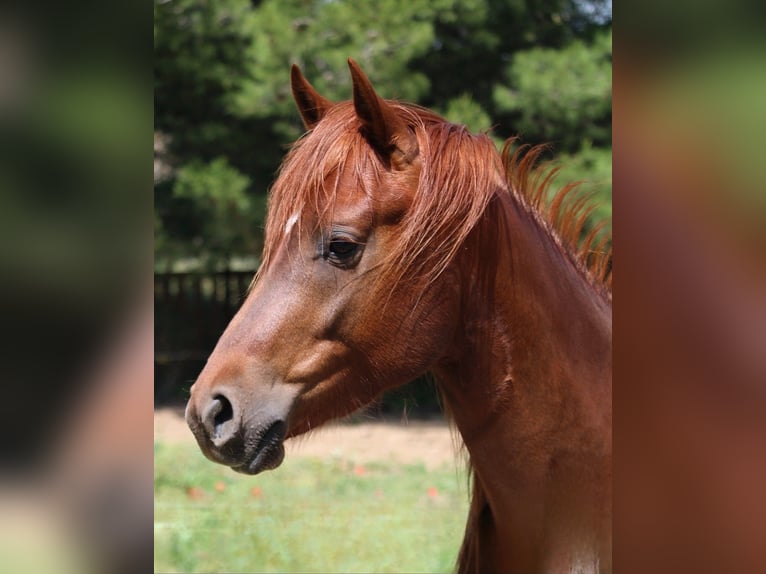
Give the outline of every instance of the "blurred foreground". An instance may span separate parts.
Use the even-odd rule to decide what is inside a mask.
[[[152,468],[151,448],[153,319],[151,296],[151,160],[151,8],[132,2],[77,2],[64,4],[29,2],[0,8],[0,315],[0,374],[5,398],[0,403],[0,568],[6,572],[86,573],[148,571],[151,566]]]
[[[766,49],[761,24],[736,18],[743,6],[713,2],[673,4],[649,2],[626,10],[625,25],[616,36],[614,86],[614,247],[614,381],[615,571],[628,572],[766,572],[766,550],[762,541],[766,523],[766,323],[766,173],[762,152],[766,147]]]

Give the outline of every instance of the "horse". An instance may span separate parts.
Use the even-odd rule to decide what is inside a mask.
[[[250,475],[278,467],[284,458],[284,441],[369,405],[383,392],[430,372],[435,379],[447,414],[462,437],[472,472],[471,500],[463,542],[457,556],[457,572],[611,572],[611,253],[593,231],[578,250],[576,243],[589,210],[586,200],[569,201],[571,185],[545,200],[552,173],[538,170],[540,148],[505,146],[501,153],[486,134],[475,135],[420,106],[380,98],[359,65],[348,59],[354,98],[337,104],[320,95],[294,64],[291,70],[292,93],[307,131],[288,152],[270,192],[262,263],[242,305],[219,340],[190,393],[185,417],[205,457]]]

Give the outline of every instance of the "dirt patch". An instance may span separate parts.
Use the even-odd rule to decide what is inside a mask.
[[[374,421],[359,423],[332,424],[313,431],[310,435],[286,441],[286,456],[291,457],[338,458],[362,464],[376,461],[409,464],[421,463],[431,469],[454,463],[457,451],[455,435],[444,421]],[[170,443],[183,443],[194,444],[194,439],[184,420],[182,408],[162,408],[155,410],[154,419],[155,440]]]

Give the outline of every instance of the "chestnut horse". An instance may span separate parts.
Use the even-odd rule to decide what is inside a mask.
[[[476,136],[421,107],[382,99],[352,59],[353,102],[334,103],[320,96],[293,65],[291,89],[308,132],[289,152],[271,192],[262,266],[241,309],[228,326],[192,389],[185,417],[206,457],[250,475],[279,466],[284,456],[283,441],[365,406],[385,391],[431,371],[467,449],[473,473],[472,499],[457,567],[459,572],[610,572],[611,568],[611,299],[605,253],[595,258],[602,271],[593,270],[593,247],[576,252],[570,239],[580,232],[587,210],[582,201],[562,202],[564,192],[548,203],[541,199],[549,178],[533,180],[536,153],[500,155],[487,135]]]

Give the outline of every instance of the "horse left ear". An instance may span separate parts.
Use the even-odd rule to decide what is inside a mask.
[[[321,96],[305,78],[297,65],[293,64],[291,68],[291,86],[293,96],[306,128],[308,130],[312,129],[324,116],[333,104],[331,101]]]
[[[397,114],[395,110],[376,93],[370,81],[353,59],[349,58],[348,63],[352,77],[353,89],[353,102],[356,114],[362,122],[363,129],[365,136],[373,147],[397,169],[403,169],[410,165],[418,155],[419,148],[415,134],[406,123]]]

